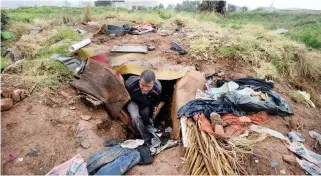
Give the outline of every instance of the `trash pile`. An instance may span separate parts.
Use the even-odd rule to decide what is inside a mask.
[[[124,53],[126,54],[110,59],[106,54],[97,54],[94,48],[90,47],[91,39],[86,39],[72,45],[68,49],[74,56],[68,57],[55,54],[49,58],[59,61],[74,72],[75,79],[70,83],[76,89],[81,100],[96,107],[103,106],[113,119],[120,119],[128,128],[131,132],[135,133],[129,114],[124,110],[124,106],[130,101],[130,95],[126,89],[123,75],[130,74],[139,75],[145,70],[153,70],[158,80],[178,80],[174,88],[171,110],[172,126],[163,129],[154,127],[153,123],[147,126],[147,130],[151,137],[150,145],[146,145],[145,141],[140,139],[131,139],[124,141],[120,139],[109,139],[104,144],[105,148],[92,155],[86,162],[79,154],[68,161],[52,169],[47,175],[121,175],[134,166],[152,163],[153,157],[166,149],[182,144],[186,148],[185,157],[186,171],[193,175],[226,175],[247,174],[241,163],[243,155],[252,153],[252,145],[262,141],[269,135],[278,138],[283,141],[287,148],[297,156],[296,160],[302,168],[311,174],[321,174],[321,156],[309,150],[303,145],[304,139],[297,131],[291,131],[287,137],[277,131],[260,126],[270,121],[268,115],[291,116],[293,112],[291,105],[274,90],[274,81],[252,78],[243,78],[232,80],[217,79],[214,75],[206,77],[191,67],[164,65],[157,68],[148,60],[140,59],[136,60],[131,58],[140,58],[145,54],[154,50],[154,46],[134,45],[113,46],[110,50],[111,53]],[[152,24],[145,24],[134,26],[127,24],[121,26],[103,25],[97,33],[102,33],[108,35],[121,36],[127,34],[139,35],[156,30]],[[26,97],[27,92],[21,89],[11,90],[2,89],[1,110],[9,110],[13,105],[13,101],[17,102]],[[181,55],[189,54],[179,43],[172,42],[169,49],[176,51]],[[321,134],[315,131],[310,131],[311,137],[317,140],[315,147],[321,147]],[[164,104],[160,103],[155,117]],[[81,34],[87,33],[83,30],[75,29]],[[169,133],[171,136],[173,140],[169,140]],[[278,163],[272,163],[274,168]],[[89,25],[98,25],[93,23]],[[180,26],[177,31],[181,30]]]
[[[56,54],[52,55],[50,58],[61,62],[68,68],[74,72],[74,79],[70,84],[77,89],[78,95],[83,102],[96,107],[103,106],[109,115],[114,119],[119,119],[125,123],[130,131],[136,134],[129,115],[124,108],[130,98],[129,94],[125,87],[123,75],[128,74],[140,75],[143,70],[153,70],[158,80],[174,80],[183,77],[187,71],[194,67],[173,66],[165,64],[159,68],[155,66],[146,59],[140,60],[131,59],[134,58],[142,58],[144,54],[155,49],[151,46],[135,45],[128,45],[114,46],[110,48],[110,53],[123,53],[123,55],[111,58],[104,54],[100,54],[96,55],[97,51],[94,48],[90,47],[91,39],[86,39],[72,45],[68,48],[69,52],[73,53],[73,56],[67,57]],[[147,130],[151,137],[150,144],[147,145],[144,140],[139,139],[123,141],[120,139],[109,139],[104,144],[107,148],[101,150],[94,154],[85,162],[79,154],[70,160],[55,168],[47,174],[49,175],[63,174],[106,175],[118,175],[125,174],[126,171],[138,164],[150,164],[153,157],[166,149],[179,145],[181,141],[175,140],[170,140],[169,137],[172,131],[171,127],[163,127],[157,128],[152,124],[147,126]],[[136,34],[142,34],[154,30],[153,25],[145,24],[133,27],[126,25],[119,27],[111,25],[105,25],[102,31],[106,34],[110,35],[114,34],[117,36],[127,33]],[[157,116],[164,102],[160,102],[158,111],[152,116]],[[81,33],[85,32],[77,29]]]
[[[173,124],[173,137],[178,136],[180,127],[182,132],[182,141],[183,145],[186,149],[185,157],[186,169],[191,175],[224,175],[247,174],[241,163],[243,154],[252,153],[252,146],[257,143],[264,140],[269,135],[278,138],[284,142],[290,151],[294,152],[298,156],[296,159],[303,169],[312,174],[320,174],[321,163],[321,156],[305,148],[301,142],[305,142],[297,131],[291,131],[287,137],[277,131],[259,126],[268,122],[270,117],[266,114],[284,116],[289,116],[293,114],[292,108],[287,101],[280,96],[277,92],[273,91],[274,81],[251,78],[243,78],[229,81],[216,79],[216,82],[212,81],[216,78],[211,76],[205,79],[200,72],[190,71],[176,83],[173,102],[177,106],[175,110],[177,112],[176,116],[172,116]],[[312,136],[317,139],[321,135],[316,132],[310,132]],[[174,119],[179,117],[179,121]]]

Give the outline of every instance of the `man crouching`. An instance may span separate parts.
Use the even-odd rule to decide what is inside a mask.
[[[127,109],[131,117],[133,125],[136,131],[138,131],[141,136],[146,144],[150,144],[151,137],[146,127],[149,125],[152,125],[153,121],[152,118],[157,110],[157,108],[160,102],[160,96],[162,87],[159,81],[155,77],[155,72],[148,70],[146,70],[141,73],[141,76],[132,76],[127,79],[125,83],[126,88],[131,98],[127,106]]]

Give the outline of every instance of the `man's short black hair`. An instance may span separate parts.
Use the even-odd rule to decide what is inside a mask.
[[[153,81],[154,83],[155,81],[155,73],[153,71],[149,70],[146,70],[142,72],[141,75],[141,80],[142,78],[145,82],[149,83]]]

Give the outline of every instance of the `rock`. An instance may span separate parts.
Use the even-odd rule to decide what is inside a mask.
[[[82,115],[80,116],[81,118],[82,119],[87,121],[91,119],[91,116],[89,115]]]
[[[13,100],[9,98],[8,98],[1,99],[1,103],[0,101],[1,107],[1,111],[5,111],[11,109],[13,106]]]
[[[278,29],[272,32],[275,34],[285,34],[289,32],[289,30],[282,28],[280,29]]]
[[[150,51],[152,51],[156,49],[154,46],[149,46],[148,49]]]
[[[75,110],[77,108],[73,106],[70,107],[71,110]]]
[[[20,162],[21,162],[25,159],[23,158],[18,158],[17,160]]]
[[[280,174],[286,174],[285,170],[283,168],[281,171],[280,169]]]
[[[21,95],[20,97],[21,91],[20,89],[17,89],[13,91],[12,96],[13,101],[18,102],[21,100]]]
[[[1,95],[5,98],[11,98],[11,97],[13,90],[12,88],[7,87],[3,87],[1,90]]]
[[[61,91],[60,94],[66,98],[70,98],[71,97],[67,92],[63,91]]]
[[[297,163],[296,158],[292,155],[283,155],[282,157],[283,161],[289,164],[296,164]]]
[[[89,141],[85,139],[85,141],[84,139],[81,143],[81,146],[86,149],[90,148],[91,146],[90,142]]]
[[[220,71],[218,74],[218,76],[222,77],[223,76],[225,75],[224,71]]]

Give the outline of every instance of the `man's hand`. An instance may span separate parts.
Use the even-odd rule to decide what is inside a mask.
[[[153,110],[153,114],[152,118],[155,119],[161,108],[164,106],[165,102],[160,102],[159,105],[154,107]]]
[[[153,114],[152,118],[155,119],[156,115],[158,114],[159,110],[158,106],[156,106],[156,108],[155,106],[153,110]]]

